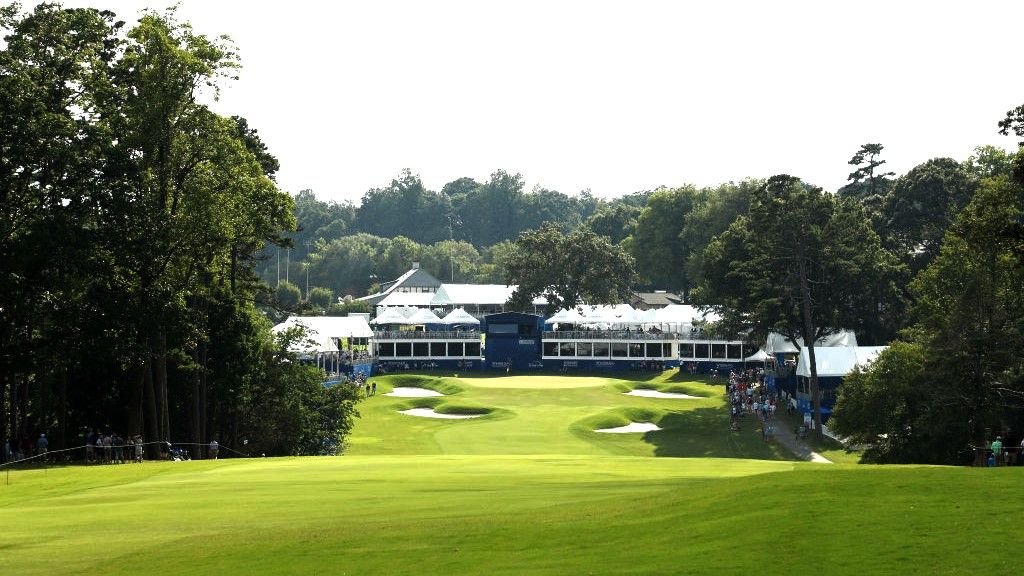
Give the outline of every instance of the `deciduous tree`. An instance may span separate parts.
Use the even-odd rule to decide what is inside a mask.
[[[632,258],[623,250],[586,228],[580,228],[566,236],[556,224],[548,223],[537,230],[522,233],[517,240],[514,249],[506,260],[506,283],[517,286],[508,304],[515,309],[526,310],[533,299],[541,295],[548,300],[547,311],[551,313],[563,308],[571,308],[584,304],[612,304],[622,302],[628,295],[636,276]]]

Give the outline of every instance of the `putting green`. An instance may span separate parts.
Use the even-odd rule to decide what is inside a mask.
[[[390,375],[374,377],[379,393],[359,405],[361,415],[348,441],[348,455],[471,455],[648,456],[743,458],[762,460],[792,460],[792,455],[776,444],[766,444],[753,422],[737,433],[730,432],[722,385],[711,385],[702,378],[683,375],[674,370],[661,373],[621,373],[604,376],[528,375]],[[435,420],[399,414],[401,410],[427,407],[450,413],[490,412],[472,420]],[[412,399],[382,395],[396,386],[413,385],[445,393],[445,397]],[[662,430],[633,434],[602,434],[594,430],[623,426],[633,422],[655,422]],[[698,398],[650,398],[623,394],[640,386],[649,390],[684,392]]]
[[[545,375],[475,376],[460,375],[455,381],[477,387],[486,388],[552,389],[565,388],[581,388],[603,386],[609,384],[610,378],[600,377]]]

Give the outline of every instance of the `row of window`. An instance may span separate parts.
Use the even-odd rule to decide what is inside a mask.
[[[406,293],[435,293],[437,289],[436,287],[420,286],[400,286],[394,290],[395,292]]]
[[[679,346],[679,355],[680,359],[728,359],[737,360],[743,358],[742,344],[736,343],[705,343],[681,343]]]
[[[397,342],[395,343],[379,343],[377,349],[377,357],[386,358],[396,357],[400,358],[419,357],[472,357],[479,358],[481,354],[481,347],[479,342]]]
[[[551,342],[545,341],[543,345],[543,357],[623,358],[672,358],[672,344],[667,342],[642,343],[608,342],[604,341],[584,342]]]

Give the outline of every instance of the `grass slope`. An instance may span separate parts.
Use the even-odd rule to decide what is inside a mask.
[[[12,471],[9,485],[0,484],[0,558],[5,574],[486,574],[919,573],[1017,574],[1019,567],[1022,468],[1002,469],[820,465],[792,462],[744,436],[723,435],[719,389],[699,382],[674,382],[666,375],[648,380],[618,379],[580,387],[526,388],[480,387],[474,379],[426,378],[401,380],[401,385],[422,385],[453,394],[439,402],[490,408],[492,412],[476,420],[434,421],[396,414],[414,399],[381,397],[398,378],[378,379],[378,396],[365,402],[349,453],[344,457],[259,459]],[[591,425],[646,416],[666,427],[662,433],[607,435],[592,433]],[[620,392],[641,385],[708,395],[704,400],[659,400],[625,396]],[[692,458],[651,458],[658,453]]]

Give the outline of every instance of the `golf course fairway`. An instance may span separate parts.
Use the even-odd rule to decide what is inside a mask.
[[[18,469],[0,475],[0,563],[4,574],[517,574],[906,574],[1018,574],[1020,567],[1023,468],[982,469],[920,466],[877,466],[796,462],[779,446],[762,442],[752,422],[730,434],[721,386],[670,373],[586,378],[587,385],[570,386],[555,375],[549,388],[532,377],[520,388],[496,378],[399,375],[377,377],[377,395],[366,400],[344,456],[246,459]],[[439,412],[481,414],[477,419],[443,420],[399,414],[399,409],[430,407]],[[654,421],[661,431],[632,434],[599,434],[594,429]],[[382,396],[395,386],[428,387],[445,396],[420,398]],[[623,394],[636,387],[690,394],[698,399],[645,398]]]

